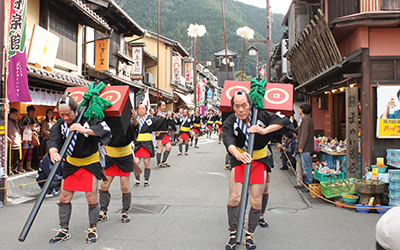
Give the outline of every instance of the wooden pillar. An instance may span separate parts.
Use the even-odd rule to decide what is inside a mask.
[[[346,90],[346,137],[347,141],[346,154],[346,162],[347,178],[359,178],[358,150],[358,87],[347,87]]]
[[[361,162],[362,176],[366,175],[365,174],[365,168],[370,166],[371,160],[372,139],[374,135],[371,124],[375,122],[372,118],[371,96],[370,75],[370,66],[369,49],[363,49],[362,54],[362,69],[361,92],[361,146],[362,164]]]

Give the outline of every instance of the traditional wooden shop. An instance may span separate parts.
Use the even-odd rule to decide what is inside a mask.
[[[312,115],[316,128],[322,128],[325,136],[333,138],[346,139],[347,143],[346,160],[347,177],[359,177],[359,169],[362,177],[365,173],[365,169],[376,162],[376,157],[387,157],[386,149],[393,149],[400,148],[397,131],[389,136],[381,136],[377,127],[388,102],[392,97],[397,107],[399,103],[397,92],[389,93],[390,97],[384,98],[381,93],[388,86],[398,90],[400,86],[400,68],[398,62],[400,58],[400,27],[398,29],[400,13],[398,6],[391,6],[391,9],[383,9],[384,3],[377,10],[368,9],[358,1],[354,1],[350,4],[335,5],[333,1],[323,1],[322,8],[313,12],[313,18],[297,38],[286,54],[295,82],[295,91],[306,95],[308,101],[313,107]],[[361,150],[360,154],[361,163],[359,167],[359,137]]]

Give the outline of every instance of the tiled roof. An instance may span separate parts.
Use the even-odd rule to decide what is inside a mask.
[[[93,21],[107,30],[111,30],[111,28],[106,21],[93,11],[89,8],[80,0],[62,0],[65,2],[70,4],[74,6],[78,9]]]
[[[46,80],[49,81],[57,82],[68,86],[88,86],[91,82],[85,79],[83,76],[61,71],[53,70],[53,72],[45,71],[47,70],[39,69],[34,67],[28,66],[28,76]]]

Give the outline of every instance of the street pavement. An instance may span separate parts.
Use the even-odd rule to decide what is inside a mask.
[[[119,179],[115,179],[111,187],[111,201],[109,209],[110,221],[98,224],[98,242],[90,245],[85,244],[85,232],[88,226],[88,208],[83,193],[76,193],[72,203],[72,215],[70,224],[71,240],[52,245],[47,242],[56,233],[50,229],[58,229],[58,197],[46,198],[25,242],[18,242],[19,234],[34,203],[34,198],[40,191],[37,184],[9,189],[9,204],[0,209],[0,249],[101,249],[106,247],[113,249],[141,249],[212,250],[223,249],[228,238],[226,206],[228,199],[229,185],[229,172],[223,169],[226,151],[223,144],[218,144],[217,136],[213,135],[211,139],[200,137],[198,149],[190,147],[189,156],[177,156],[178,147],[174,146],[169,158],[171,168],[155,169],[155,159],[151,160],[152,169],[149,187],[132,188],[132,198],[133,210],[130,223],[124,224],[120,223],[121,194],[119,190]],[[270,188],[270,196],[266,218],[270,228],[257,228],[255,235],[257,249],[265,250],[304,249],[375,249],[375,226],[380,217],[377,213],[362,214],[348,209],[338,208],[333,205],[311,197],[308,193],[300,193],[292,187],[295,177],[293,173],[274,168]],[[8,184],[18,185],[34,181],[35,175],[31,173],[18,177],[12,177]],[[244,249],[243,244],[236,249]]]

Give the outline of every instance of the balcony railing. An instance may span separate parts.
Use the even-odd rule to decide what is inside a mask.
[[[400,1],[396,0],[360,0],[360,11],[361,13],[365,12],[380,11],[396,11],[400,10]]]
[[[381,10],[381,0],[360,0],[360,11],[361,13],[366,12],[377,11]]]

